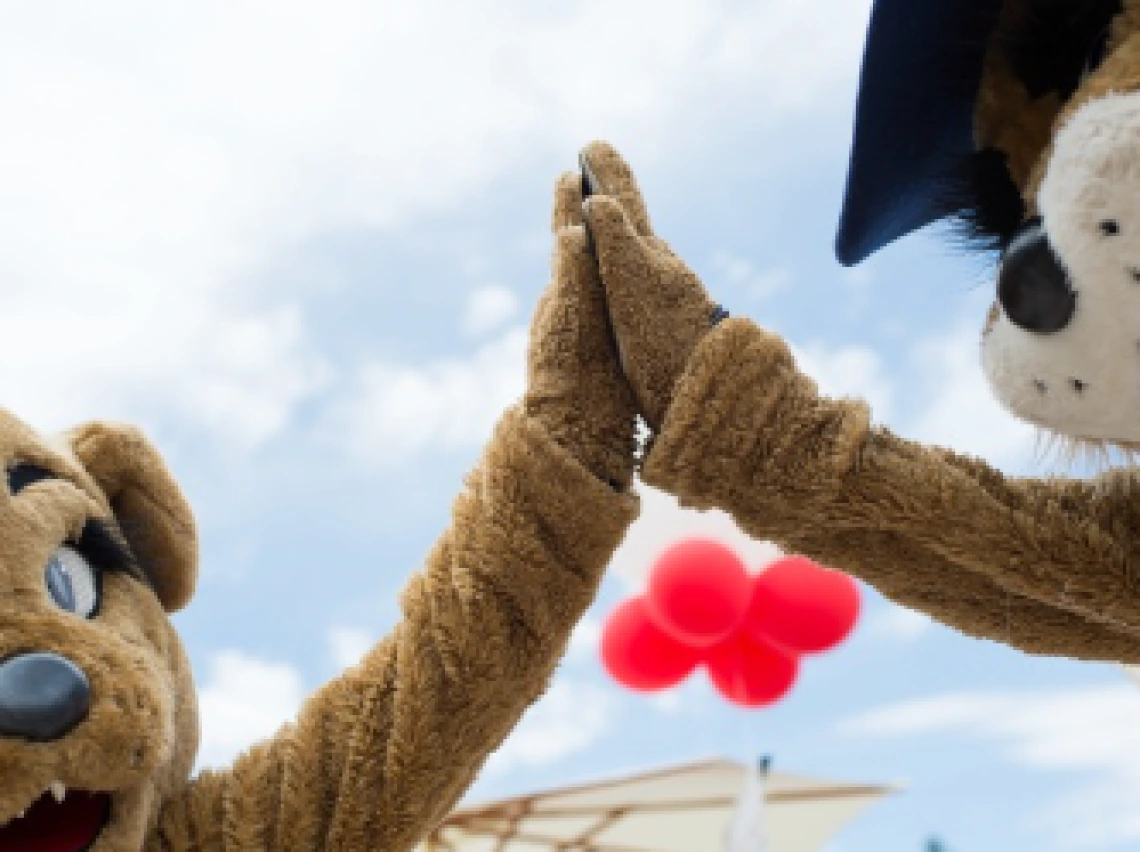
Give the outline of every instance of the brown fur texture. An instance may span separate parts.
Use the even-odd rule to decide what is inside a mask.
[[[871,429],[864,404],[820,397],[813,382],[797,370],[784,343],[746,320],[734,319],[706,336],[680,381],[675,399],[642,474],[646,482],[677,495],[685,506],[724,508],[749,534],[769,539],[859,577],[896,602],[925,612],[968,635],[995,640],[1030,653],[1140,663],[1140,589],[1133,570],[1140,540],[1140,505],[1119,475],[1101,482],[1009,480],[980,461],[903,440],[884,429]]]
[[[555,440],[567,448],[600,478],[622,489],[630,484],[635,447],[634,440],[637,402],[619,366],[610,331],[605,298],[596,265],[590,255],[583,223],[580,181],[577,175],[565,173],[557,181],[552,221],[557,246],[553,258],[555,283],[542,295],[536,310],[528,357],[528,389],[525,400],[525,409],[545,426]]]
[[[597,249],[599,267],[604,280],[634,280],[652,278],[653,284],[636,290],[609,290],[607,294],[610,313],[622,362],[648,424],[655,429],[660,426],[672,392],[672,385],[700,337],[708,328],[716,306],[709,299],[691,298],[696,278],[680,260],[650,233],[638,230],[616,198],[598,196],[586,200],[585,212]],[[669,315],[671,336],[664,338],[656,334],[654,326],[662,315]],[[624,344],[631,340],[637,340],[637,350],[629,351]]]
[[[999,641],[1030,653],[1140,663],[1140,581],[1134,568],[1140,558],[1140,505],[1127,474],[1113,473],[1098,482],[1008,479],[979,460],[909,442],[871,424],[865,403],[821,397],[814,382],[799,371],[785,342],[747,320],[734,318],[705,333],[679,373],[661,382],[670,388],[669,407],[642,468],[643,480],[676,496],[684,506],[725,509],[747,531],[859,577],[893,600],[925,612],[969,635]],[[611,303],[656,305],[653,293],[663,280],[687,282],[688,292],[673,292],[701,310],[709,299],[695,274],[678,275],[676,257],[646,250],[644,241],[627,226],[596,231],[606,290]],[[613,323],[628,365],[654,358],[676,338],[682,351],[692,338],[687,320],[674,327],[675,311],[657,311],[636,324]]]
[[[1007,167],[1015,184],[1020,187],[1026,186],[1043,152],[1047,148],[1053,127],[1062,102],[1056,93],[1052,92],[1033,97],[1011,68],[1008,56],[996,46],[1003,43],[1008,34],[1024,26],[1032,11],[1034,0],[1011,0],[1003,6],[987,56],[974,114],[976,144],[979,149],[995,148],[1005,153]]]
[[[187,658],[155,591],[122,573],[109,573],[104,576],[101,612],[94,620],[84,620],[53,605],[44,590],[44,566],[59,544],[75,540],[87,519],[114,522],[125,534],[158,519],[158,535],[138,539],[150,580],[177,604],[192,590],[196,550],[192,517],[178,489],[156,453],[135,431],[103,424],[90,424],[73,433],[70,453],[57,452],[9,413],[0,414],[0,450],[8,468],[17,462],[38,464],[61,477],[32,485],[16,495],[0,494],[0,660],[30,651],[56,652],[80,666],[91,683],[92,705],[86,720],[58,742],[34,745],[13,739],[0,739],[0,820],[5,821],[37,799],[52,780],[61,780],[71,789],[113,793],[111,805],[114,817],[91,852],[140,850],[148,825],[160,803],[183,784],[192,767],[198,741],[196,701]]]
[[[505,737],[525,709],[541,695],[573,627],[592,600],[604,568],[636,512],[632,498],[618,494],[585,470],[518,409],[508,412],[454,507],[452,526],[435,547],[423,572],[413,579],[402,596],[403,619],[396,629],[353,668],[309,698],[296,723],[242,757],[229,772],[207,772],[169,801],[146,849],[179,852],[195,850],[406,850],[443,818],[476,776],[484,759]]]
[[[626,295],[624,291],[608,291],[605,296],[621,363],[648,425],[655,429],[660,425],[672,392],[672,385],[710,321],[716,306],[711,300],[689,297],[699,282],[665,242],[654,234],[646,206],[631,168],[610,144],[595,140],[580,152],[580,162],[596,196],[586,200],[583,212],[593,243],[598,268],[603,280],[636,278],[655,275],[654,285]],[[666,341],[654,335],[650,325],[663,315],[669,315],[671,335]],[[637,340],[637,353],[627,353],[621,349],[624,341]],[[615,242],[636,250],[610,251]],[[657,341],[666,345],[650,349]]]
[[[558,247],[554,279],[535,317],[528,361],[528,390],[522,402],[506,412],[452,508],[452,523],[401,595],[403,619],[362,661],[309,697],[294,723],[240,757],[232,768],[189,778],[197,747],[198,721],[189,664],[167,615],[190,599],[198,566],[192,512],[155,451],[135,429],[93,423],[69,434],[70,450],[58,451],[8,414],[0,415],[0,454],[8,465],[31,462],[60,476],[0,497],[0,661],[28,651],[52,651],[73,660],[89,677],[92,696],[90,715],[64,736],[47,743],[0,737],[0,826],[33,803],[56,778],[72,789],[111,793],[110,819],[89,852],[322,852],[401,851],[410,849],[446,815],[526,709],[543,693],[576,623],[593,600],[609,558],[638,512],[637,500],[624,489],[632,474],[636,407],[613,350],[602,290],[581,223],[581,195],[563,178],[556,193],[554,220]],[[105,576],[101,611],[87,620],[54,605],[44,587],[44,567],[58,546],[74,539],[93,517],[114,525],[138,556],[148,583],[115,571]]]
[[[158,454],[139,430],[132,427],[92,423],[74,430],[67,437],[74,456],[99,485],[130,541],[132,550],[146,569],[148,577],[166,611],[173,613],[183,608],[192,597],[197,578],[198,554],[195,522],[189,507]]]

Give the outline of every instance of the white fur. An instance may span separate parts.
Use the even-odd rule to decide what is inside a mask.
[[[982,337],[982,365],[997,398],[1020,418],[1075,438],[1126,444],[1140,443],[1140,93],[1107,95],[1080,108],[1059,131],[1036,202],[1052,247],[1067,270],[1078,298],[1071,323],[1056,334],[1034,334],[1021,330],[1002,313]],[[1108,237],[1100,229],[1104,220],[1117,221],[1120,233]],[[1078,392],[1072,380],[1082,382],[1085,388]]]

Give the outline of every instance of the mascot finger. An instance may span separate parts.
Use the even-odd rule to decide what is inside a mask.
[[[580,174],[568,171],[561,174],[555,184],[553,209],[552,214],[552,232],[556,234],[564,228],[583,225],[582,208],[583,199]]]
[[[527,361],[527,409],[558,442],[580,460],[589,470],[622,491],[628,486],[633,470],[634,428],[637,406],[631,389],[619,366],[610,331],[605,299],[596,266],[589,251],[583,225],[559,229],[556,235],[552,282],[542,297],[533,321]]]
[[[674,256],[658,248],[652,238],[642,236],[616,199],[595,195],[584,202],[585,217],[597,259],[621,364],[637,397],[643,417],[651,428],[658,429],[671,400],[673,388],[696,344],[725,313],[709,297],[698,277]]]
[[[613,146],[603,141],[594,141],[581,150],[579,160],[584,179],[589,185],[587,194],[608,196],[617,200],[628,217],[635,232],[641,236],[652,236],[653,232],[647,208],[630,166]]]

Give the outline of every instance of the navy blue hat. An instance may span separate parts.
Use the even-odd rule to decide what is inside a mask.
[[[857,97],[854,138],[845,197],[836,242],[836,257],[846,266],[855,265],[889,243],[947,215],[944,190],[951,175],[974,151],[974,114],[987,46],[1003,0],[874,0]]]

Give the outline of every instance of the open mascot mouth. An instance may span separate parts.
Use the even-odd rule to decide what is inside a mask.
[[[21,814],[0,826],[0,850],[7,852],[82,852],[91,848],[110,818],[111,800],[108,794],[69,790],[56,782]]]

